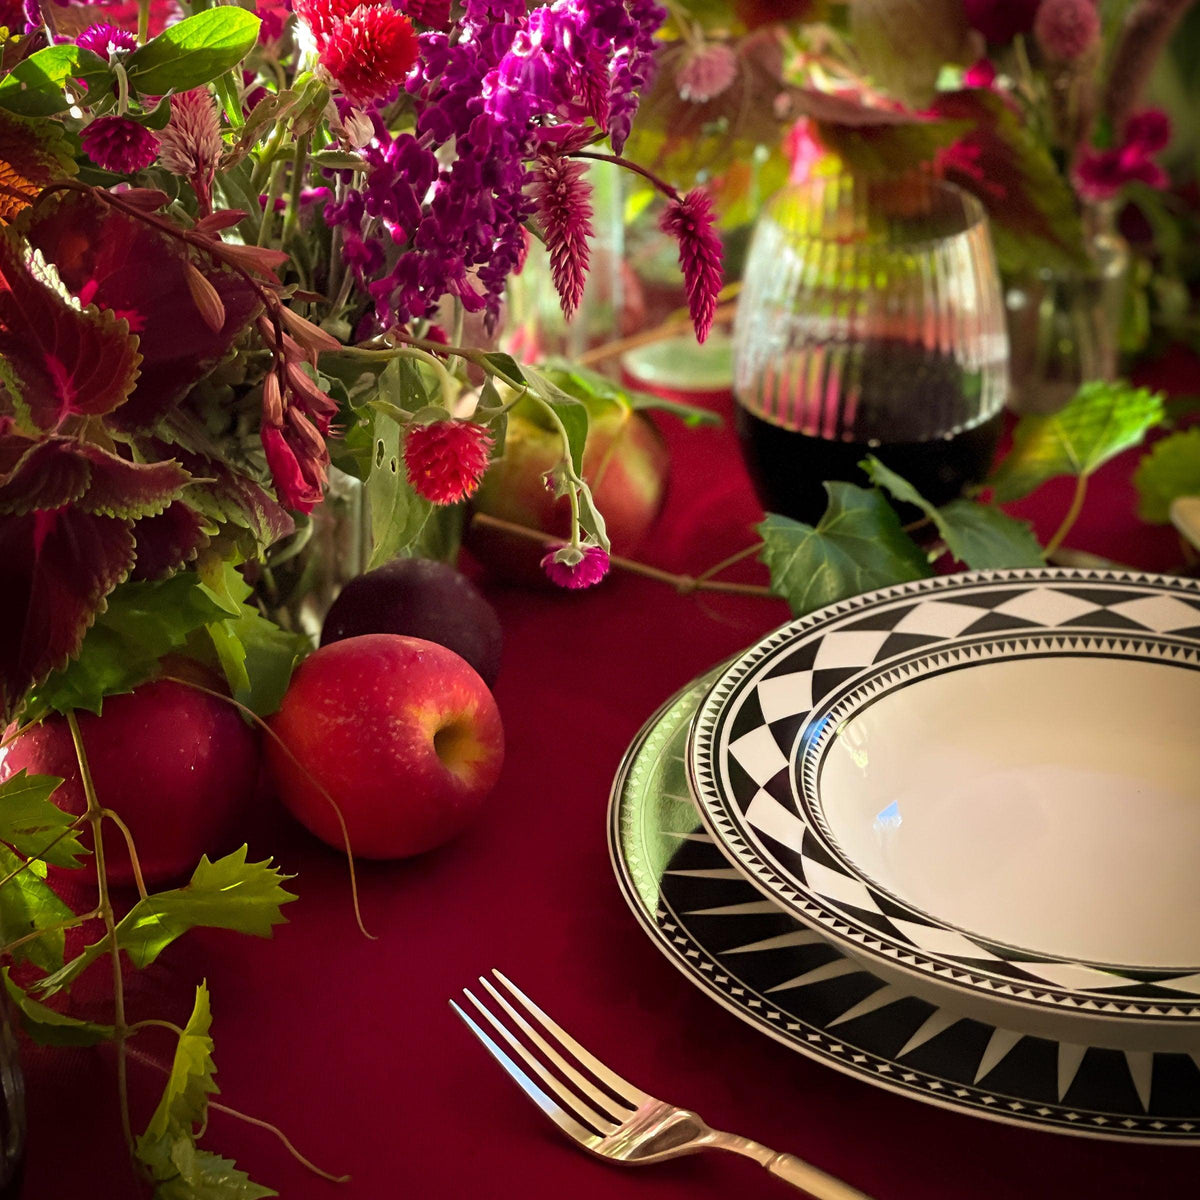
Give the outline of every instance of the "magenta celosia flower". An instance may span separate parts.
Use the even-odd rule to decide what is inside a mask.
[[[1094,201],[1104,201],[1112,198],[1129,182],[1141,182],[1158,189],[1167,186],[1169,179],[1163,168],[1153,161],[1153,155],[1165,148],[1170,138],[1170,120],[1164,112],[1152,109],[1136,114],[1126,123],[1122,145],[1103,151],[1092,150],[1081,155],[1075,167],[1074,177],[1077,190],[1083,198]]]
[[[266,44],[277,41],[282,35],[285,24],[292,11],[290,0],[256,0],[256,10],[261,22],[258,42]]]
[[[94,163],[106,170],[123,174],[131,174],[146,168],[154,162],[158,149],[158,137],[147,128],[125,117],[105,116],[95,119],[85,127],[80,136],[83,150]]]
[[[215,100],[206,88],[197,88],[171,96],[171,114],[167,125],[160,133],[159,157],[162,166],[189,181],[196,193],[202,214],[211,212],[211,187],[223,149]]]
[[[669,203],[660,221],[661,228],[676,238],[679,246],[679,260],[684,277],[689,308],[698,341],[703,342],[710,332],[719,294],[723,283],[721,242],[715,230],[715,218],[711,198],[703,188],[697,188]]]
[[[352,3],[348,0],[305,0],[296,10],[312,31],[321,64],[336,81],[345,96],[358,107],[385,99],[404,81],[417,59],[418,41],[410,19],[387,3]]]
[[[1094,0],[1042,0],[1034,21],[1034,36],[1042,52],[1051,60],[1064,63],[1075,62],[1091,51],[1098,44],[1101,33],[1101,24]]]
[[[430,29],[448,30],[451,22],[451,0],[404,0],[403,10],[410,19]]]
[[[718,42],[700,45],[685,51],[675,76],[676,88],[682,100],[697,103],[705,103],[726,91],[736,78],[738,69],[736,54],[727,46]]]
[[[92,24],[76,38],[76,44],[82,48],[90,50],[107,60],[115,50],[133,50],[137,48],[137,40],[134,34],[105,22]]]
[[[963,83],[965,87],[985,89],[990,88],[995,84],[997,77],[997,72],[993,63],[988,58],[981,58],[974,63],[963,73]]]
[[[977,30],[991,43],[1007,43],[1019,34],[1031,32],[1041,0],[964,0],[963,6],[968,25]]]
[[[575,548],[564,544],[553,548],[541,560],[540,565],[550,580],[558,586],[574,590],[592,587],[604,578],[610,567],[609,555],[600,546],[590,545]]]
[[[559,295],[563,313],[570,320],[582,299],[589,262],[589,239],[594,235],[590,220],[593,211],[590,204],[591,188],[585,177],[585,163],[547,155],[534,175],[533,190],[549,256],[553,280]]]
[[[487,468],[494,439],[489,431],[481,425],[468,420],[448,419],[425,425],[412,425],[406,434],[404,454],[407,476],[410,484],[419,495],[438,505],[452,504],[474,495]]]

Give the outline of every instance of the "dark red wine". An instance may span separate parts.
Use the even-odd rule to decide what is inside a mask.
[[[946,437],[915,441],[846,442],[805,435],[759,418],[737,405],[737,426],[747,464],[764,509],[812,524],[818,521],[827,504],[824,480],[844,480],[865,486],[867,481],[858,464],[871,454],[914,486],[930,502],[939,506],[959,496],[966,485],[980,482],[989,470],[1001,430],[1003,413]]]

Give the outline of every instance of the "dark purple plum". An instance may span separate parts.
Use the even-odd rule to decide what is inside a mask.
[[[399,558],[349,581],[337,597],[323,622],[321,646],[360,635],[387,633],[420,638],[443,645],[465,659],[491,688],[499,670],[503,634],[495,611],[469,580],[447,564],[429,559]]]

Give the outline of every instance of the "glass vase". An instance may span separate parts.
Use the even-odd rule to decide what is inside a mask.
[[[1108,205],[1090,208],[1084,215],[1088,265],[1082,269],[1060,270],[1049,268],[1006,281],[1005,300],[1009,333],[1011,376],[1009,407],[1016,413],[1052,414],[1065,407],[1084,381],[1113,379],[1118,371],[1119,334],[1130,264],[1129,245],[1116,229],[1114,210]]]
[[[0,1200],[18,1200],[22,1192],[26,1143],[25,1085],[19,1059],[19,1043],[12,1022],[13,1017],[12,1008],[6,997],[0,1004]]]

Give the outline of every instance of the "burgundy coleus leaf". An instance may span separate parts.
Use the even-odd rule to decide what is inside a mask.
[[[29,205],[46,185],[72,177],[78,170],[66,131],[57,121],[28,118],[0,109],[0,224],[8,224]]]
[[[0,413],[7,409],[27,431],[52,432],[70,415],[101,415],[111,413],[129,397],[138,378],[139,344],[120,315],[90,306],[76,307],[60,291],[51,272],[35,259],[10,229],[0,230]]]
[[[19,515],[0,516],[0,629],[0,719],[10,720],[27,690],[77,653],[86,630],[103,607],[106,597],[128,574],[136,558],[132,521],[84,512],[73,504],[54,510],[38,510]]]
[[[140,340],[141,376],[134,394],[110,420],[118,429],[146,430],[170,410],[223,359],[261,309],[258,293],[242,276],[195,253],[158,225],[114,208],[92,193],[74,191],[46,196],[34,206],[28,232],[29,240],[55,267],[68,290],[85,304],[94,304],[126,319]],[[224,318],[217,329],[202,317],[189,282],[189,267],[199,272],[219,299]]]
[[[75,443],[69,439],[55,438],[44,441],[38,441],[15,434],[10,434],[0,440],[0,462],[7,465],[0,477],[0,513],[19,515],[38,509],[52,510],[77,501],[87,489],[91,476],[91,468],[86,459],[74,452]]]
[[[136,579],[156,579],[163,578],[194,559],[199,552],[209,544],[211,526],[203,515],[182,501],[175,501],[161,513],[137,521],[134,528],[136,543],[136,560],[132,575]]]
[[[176,461],[170,460],[147,463],[136,463],[93,444],[82,444],[77,447],[77,453],[90,464],[91,476],[87,490],[77,502],[85,511],[111,516],[137,518],[157,516],[178,498],[191,479],[190,474]]]

